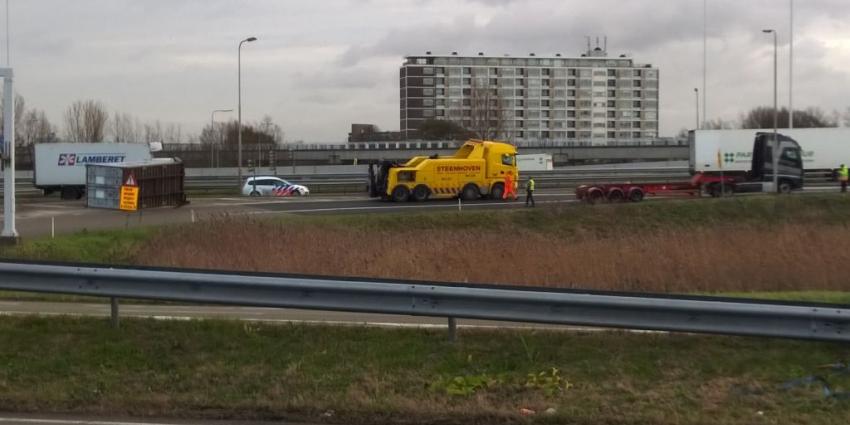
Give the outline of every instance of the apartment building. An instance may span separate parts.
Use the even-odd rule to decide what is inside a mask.
[[[559,54],[549,57],[539,57],[534,54],[522,57],[477,55],[461,56],[456,52],[446,55],[435,55],[428,52],[421,56],[408,56],[400,69],[400,131],[403,140],[418,139],[417,130],[423,121],[430,119],[452,120],[468,129],[486,131],[493,137],[514,142],[573,142],[577,145],[598,145],[631,143],[654,139],[658,136],[659,70],[650,65],[638,64],[624,55],[610,59],[605,49],[596,47],[577,57],[563,57]]]

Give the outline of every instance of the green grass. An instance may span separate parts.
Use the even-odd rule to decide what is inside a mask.
[[[619,333],[574,333],[547,331],[460,331],[458,343],[448,344],[444,331],[291,325],[278,326],[238,322],[125,320],[120,331],[109,328],[105,320],[68,318],[58,319],[3,317],[0,328],[0,410],[221,418],[270,419],[317,422],[323,412],[334,410],[333,421],[340,423],[408,423],[481,424],[517,422],[521,407],[541,412],[550,407],[558,409],[555,418],[534,417],[529,422],[596,424],[647,423],[657,424],[805,423],[844,424],[850,412],[850,403],[825,398],[818,387],[804,387],[789,392],[779,388],[784,381],[826,372],[818,366],[845,360],[850,352],[846,345],[762,339]],[[529,382],[528,374],[550,373],[554,367],[561,382]],[[848,378],[831,377],[838,389],[848,389]],[[451,396],[450,390],[459,388],[472,394]]]
[[[699,295],[712,295],[728,297],[733,297],[748,298],[781,301],[794,301],[826,303],[845,305],[850,305],[850,292],[826,291],[787,291],[783,292],[742,292],[720,293],[708,293]]]
[[[85,230],[71,235],[61,236],[54,239],[44,239],[25,242],[17,247],[7,248],[0,252],[0,257],[36,260],[120,264],[131,264],[141,244],[156,232],[161,230],[153,228],[132,228],[134,229],[107,231],[89,231]]]

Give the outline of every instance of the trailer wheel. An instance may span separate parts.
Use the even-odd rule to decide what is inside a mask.
[[[604,198],[604,194],[599,190],[592,190],[587,194],[586,198],[587,202],[591,204],[595,204],[603,200]]]
[[[636,189],[630,192],[629,196],[629,200],[632,202],[640,202],[642,201],[644,197],[644,193],[642,190]]]
[[[624,201],[625,198],[623,194],[620,190],[616,190],[609,192],[607,197],[608,201],[613,202],[620,202]]]
[[[420,202],[424,202],[429,198],[430,194],[430,189],[425,185],[418,185],[413,189],[412,196],[413,200]]]
[[[470,201],[480,198],[479,188],[474,184],[470,183],[463,187],[461,194],[461,198],[465,201]]]
[[[490,198],[493,199],[501,200],[503,197],[505,189],[503,183],[495,183],[492,187],[490,193]]]
[[[410,196],[410,191],[406,186],[400,185],[393,189],[391,197],[392,201],[397,202],[404,202],[408,200]]]

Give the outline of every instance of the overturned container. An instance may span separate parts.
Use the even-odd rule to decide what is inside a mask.
[[[87,164],[86,169],[86,198],[88,207],[130,211],[167,206],[179,207],[187,203],[184,187],[185,175],[184,163],[177,158],[163,158],[146,161],[108,164]]]

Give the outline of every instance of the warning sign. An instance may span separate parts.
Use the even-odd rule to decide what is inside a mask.
[[[136,211],[138,208],[139,187],[125,185],[121,187],[120,194],[119,209],[126,211]],[[128,178],[128,182],[132,180],[132,175]]]
[[[124,186],[133,186],[133,187],[137,186],[137,184],[134,175],[131,173],[130,173],[127,178],[126,182],[125,182]]]

